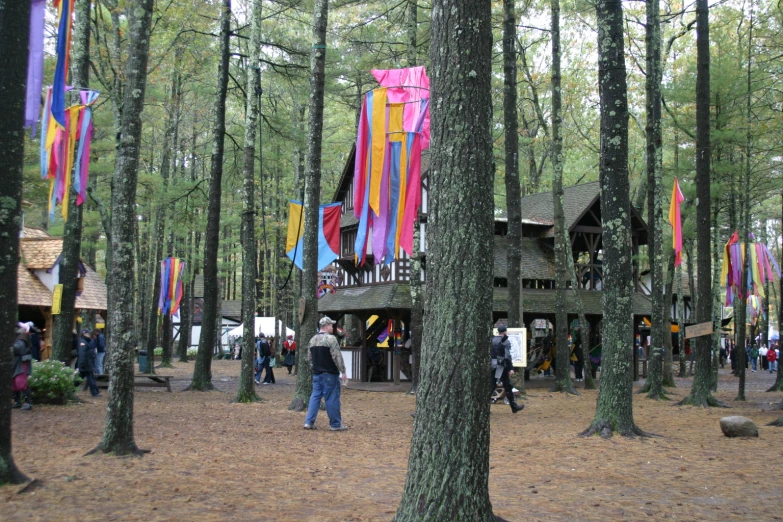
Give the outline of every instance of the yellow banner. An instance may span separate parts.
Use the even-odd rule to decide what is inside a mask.
[[[61,310],[61,301],[62,297],[63,285],[61,284],[55,284],[52,299],[52,314],[55,315],[60,314]]]

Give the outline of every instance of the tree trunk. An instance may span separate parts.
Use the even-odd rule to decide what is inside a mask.
[[[225,122],[227,85],[229,72],[231,0],[222,0],[220,15],[221,38],[220,51],[220,65],[218,75],[218,83],[214,111],[213,136],[210,173],[210,186],[204,260],[204,302],[202,326],[192,382],[189,390],[206,391],[214,389],[212,382],[211,362],[216,341],[216,332],[214,326],[217,320],[219,297],[217,279],[217,267],[219,244]]]
[[[503,96],[506,205],[508,224],[508,232],[506,237],[507,249],[508,318],[508,327],[520,327],[520,294],[521,278],[520,274],[522,229],[521,228],[521,197],[518,161],[519,138],[518,133],[517,90],[516,33],[515,0],[503,0],[503,69],[504,73]]]
[[[698,289],[691,288],[691,296],[699,296],[696,305],[696,323],[709,322],[712,316],[711,285],[710,221],[711,217],[710,174],[710,132],[709,117],[710,106],[709,9],[707,0],[696,0],[697,38],[696,122],[696,180],[698,204],[697,209],[697,251]],[[720,405],[711,393],[710,336],[695,337],[695,374],[690,394],[680,403],[707,407]]]
[[[678,378],[685,378],[687,373],[684,332],[685,314],[685,309],[683,293],[682,275],[682,264],[676,268],[677,290],[678,329],[678,341],[679,365]],[[693,287],[690,292],[692,298],[694,292]],[[692,309],[693,312],[693,306],[691,303]]]
[[[52,358],[68,364],[72,359],[71,352],[73,345],[73,331],[76,317],[75,304],[78,285],[82,229],[83,206],[76,203],[77,193],[72,187],[65,187],[70,193],[67,220],[65,225],[59,267],[58,283],[62,284],[61,311],[54,317]],[[89,86],[90,5],[90,0],[79,0],[75,5],[74,10],[76,14],[73,31],[73,55],[71,75],[73,84],[77,86],[76,92]]]
[[[551,156],[553,168],[552,190],[555,244],[554,249],[555,266],[556,304],[555,308],[556,350],[555,381],[551,390],[577,394],[570,376],[570,355],[568,343],[568,311],[566,307],[566,296],[568,276],[567,256],[572,254],[568,230],[566,229],[563,202],[563,158],[561,128],[562,118],[560,25],[560,0],[550,0],[552,49],[551,82],[552,92],[551,125],[552,135]],[[509,289],[510,299],[514,292]],[[521,230],[521,213],[519,226]],[[509,230],[511,226],[509,214]],[[517,300],[519,294],[517,289]]]
[[[262,0],[253,0],[251,16],[250,56],[247,83],[247,99],[245,123],[243,178],[243,208],[241,230],[242,256],[242,301],[243,347],[239,386],[235,402],[247,403],[259,400],[254,389],[253,375],[255,356],[254,342],[255,336],[255,314],[256,310],[255,293],[256,266],[255,209],[255,147],[257,135],[257,124],[261,94],[260,73]]]
[[[625,436],[644,435],[634,424],[632,402],[632,374],[630,366],[632,362],[633,337],[631,297],[633,289],[632,280],[632,255],[630,229],[630,209],[628,170],[628,114],[626,74],[623,33],[623,12],[621,3],[599,0],[596,6],[598,29],[600,107],[601,111],[601,143],[600,166],[602,237],[604,269],[602,344],[602,371],[595,416],[589,428],[582,435],[600,434],[604,438],[610,437],[615,431]]]
[[[289,406],[289,410],[302,411],[306,408],[312,390],[312,372],[308,357],[308,333],[316,332],[318,328],[318,303],[316,295],[318,244],[319,200],[320,195],[324,97],[324,75],[326,56],[326,33],[328,14],[328,0],[316,0],[314,7],[311,60],[310,67],[310,90],[307,143],[307,154],[304,175],[304,221],[302,286],[301,297],[305,304],[305,315],[299,326],[298,348],[296,352],[297,382],[294,396]]]
[[[11,404],[11,383],[13,376],[13,353],[11,349],[16,336],[14,326],[17,320],[17,269],[19,262],[19,239],[22,216],[21,210],[24,155],[24,130],[29,31],[30,27],[30,0],[0,0],[0,57],[0,93],[4,101],[4,112],[0,124],[0,170],[3,174],[3,181],[0,185],[0,198],[3,202],[0,217],[0,324],[4,325],[0,330],[0,393],[0,485],[24,483],[29,479],[17,468],[12,455]]]
[[[652,307],[651,346],[647,380],[642,390],[646,391],[649,398],[659,400],[665,398],[663,386],[664,317],[667,304],[664,299],[663,266],[662,165],[661,98],[661,64],[660,53],[661,41],[659,0],[647,0],[646,5],[646,154],[648,223],[648,248],[651,272],[651,295]],[[671,309],[671,298],[667,305]]]
[[[412,341],[411,346],[411,353],[413,361],[411,372],[411,382],[410,395],[415,395],[418,389],[421,360],[421,342],[423,318],[422,271],[420,233],[421,222],[417,215],[414,221],[413,252],[410,262],[410,283],[411,303],[410,332]],[[408,0],[407,34],[408,38],[407,51],[408,67],[413,67],[417,65],[417,35],[418,23],[417,0]]]
[[[112,369],[110,380],[106,422],[103,439],[95,450],[118,455],[139,454],[133,435],[134,380],[134,351],[136,343],[133,330],[134,260],[133,242],[136,217],[136,194],[142,125],[141,115],[144,105],[144,100],[153,0],[134,0],[127,6],[129,47],[126,72],[126,87],[123,105],[120,146],[117,150],[112,193],[112,261],[110,275],[113,290],[109,295],[108,323],[112,333]]]
[[[662,386],[672,388],[676,387],[673,377],[673,348],[671,334],[672,317],[671,316],[671,308],[674,286],[674,278],[675,272],[674,265],[674,251],[672,248],[668,255],[665,289],[665,293],[663,297],[663,329],[662,333],[663,337],[664,357]],[[681,287],[678,290],[679,309],[682,304],[681,299]],[[679,281],[681,286],[681,271],[679,266],[676,272],[679,276]]]
[[[430,56],[432,63],[432,167],[430,171],[430,191],[427,288],[421,369],[407,477],[395,521],[441,520],[495,521],[488,493],[489,461],[489,343],[492,319],[493,185],[491,123],[491,31],[489,2],[438,0],[432,4]],[[455,347],[460,347],[460,357],[454,358]],[[469,300],[457,297],[471,295]]]
[[[778,319],[779,331],[783,323],[783,278],[779,278],[777,312],[778,310]],[[766,392],[783,391],[783,372],[780,367],[781,365],[779,361],[778,366],[778,370],[775,383]],[[781,217],[780,221],[783,225],[783,193],[781,193]],[[780,417],[777,422],[783,425],[783,417]],[[781,403],[781,409],[783,409],[783,403]],[[777,259],[781,259],[779,255]],[[736,323],[736,315],[735,317],[735,325]]]
[[[720,207],[717,204],[713,210],[712,222],[715,224],[713,229],[712,264],[712,290],[711,294],[713,331],[711,342],[711,358],[712,362],[711,375],[712,377],[711,388],[712,392],[717,392],[718,382],[718,374],[720,354],[721,320],[721,312],[722,308],[720,284],[720,275],[721,263],[720,254],[721,250],[720,245],[720,228],[718,224],[719,211]]]

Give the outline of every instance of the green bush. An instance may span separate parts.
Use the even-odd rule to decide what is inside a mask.
[[[40,401],[53,402],[63,401],[73,393],[75,388],[82,380],[77,371],[56,360],[49,360],[40,362],[33,362],[32,369],[32,373],[28,381],[34,400]]]

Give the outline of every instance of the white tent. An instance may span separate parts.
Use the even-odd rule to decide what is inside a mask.
[[[272,337],[275,336],[274,317],[255,317],[255,336],[258,336],[261,331],[268,337]],[[242,324],[226,333],[230,337],[241,337],[244,333],[244,327]],[[277,334],[283,331],[283,323],[279,319],[277,322]],[[286,337],[289,335],[295,335],[294,331],[288,328],[285,328],[286,334],[285,332]]]

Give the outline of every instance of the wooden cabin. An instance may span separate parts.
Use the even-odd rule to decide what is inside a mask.
[[[25,226],[20,234],[20,263],[17,270],[18,298],[18,319],[23,322],[31,321],[43,331],[41,353],[43,359],[48,359],[51,353],[53,328],[52,301],[54,285],[59,284],[59,262],[62,249],[62,237],[51,237],[46,231]],[[75,319],[82,310],[96,311],[105,317],[107,306],[107,290],[103,280],[90,266],[80,261],[78,273],[78,287],[75,305],[76,310]]]
[[[341,238],[341,256],[333,265],[336,272],[334,293],[327,293],[319,301],[319,311],[336,319],[352,315],[359,319],[360,338],[351,342],[343,351],[350,379],[365,381],[371,375],[381,375],[383,380],[406,379],[410,365],[410,353],[399,346],[380,351],[382,362],[378,363],[379,352],[376,348],[378,337],[386,332],[390,320],[394,328],[404,330],[410,319],[410,260],[402,251],[400,258],[389,265],[376,265],[370,251],[365,266],[355,266],[353,249],[358,222],[353,213],[353,191],[354,152],[352,151],[341,178],[333,201],[342,201]],[[543,319],[555,324],[554,227],[553,199],[551,191],[522,197],[522,305],[525,324],[530,328],[534,320]],[[599,182],[589,182],[564,189],[564,212],[578,274],[578,290],[594,336],[600,335],[600,323],[602,316],[602,238]],[[506,322],[508,313],[508,292],[506,247],[507,219],[501,216],[495,218],[493,305],[493,319],[496,324]],[[430,157],[422,157],[422,206],[420,212],[420,223],[422,278],[426,292],[426,236],[428,201],[427,176]],[[635,263],[633,280],[637,282],[632,302],[635,324],[651,314],[651,303],[639,281],[639,270]],[[632,208],[631,217],[632,254],[638,254],[638,247],[647,243],[647,228],[641,216]],[[568,291],[567,298],[569,322],[577,317],[573,291]],[[368,320],[374,316],[378,317],[371,325]]]

